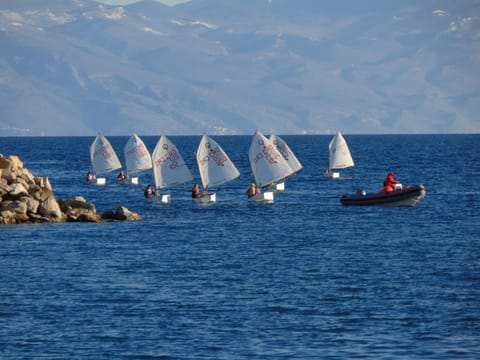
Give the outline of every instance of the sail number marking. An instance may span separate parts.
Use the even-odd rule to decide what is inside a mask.
[[[202,166],[211,159],[212,159],[216,162],[218,166],[224,166],[225,164],[228,160],[219,147],[217,146],[214,148],[211,147],[210,143],[206,143],[205,145],[208,149],[208,155],[204,156],[200,161],[200,163]]]
[[[169,161],[172,163],[168,166],[173,170],[178,167],[178,162],[179,156],[175,148],[170,150],[163,156],[154,162],[156,167],[157,167],[161,166],[164,162]]]
[[[147,156],[147,153],[145,148],[140,144],[138,145],[137,145],[127,151],[127,155],[131,155],[135,153],[141,158]]]
[[[92,156],[96,157],[101,154],[106,159],[110,159],[108,158],[112,157],[113,151],[113,149],[104,143],[100,141],[99,145],[100,145],[94,153],[94,155]]]
[[[263,141],[264,140],[259,140],[258,144],[262,146],[262,151],[257,154],[254,158],[254,162],[256,163],[263,158],[267,160],[269,164],[276,164],[278,160],[282,155],[278,152],[272,144],[265,145]]]

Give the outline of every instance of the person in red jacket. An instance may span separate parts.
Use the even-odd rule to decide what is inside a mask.
[[[382,193],[386,193],[393,192],[395,189],[395,184],[399,183],[398,182],[395,178],[393,173],[391,172],[389,172],[384,182],[384,187],[378,192]]]

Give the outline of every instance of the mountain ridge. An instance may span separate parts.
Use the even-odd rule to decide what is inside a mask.
[[[336,3],[299,1],[294,8],[285,1],[235,1],[197,0],[171,7],[152,1],[145,1],[125,6],[104,5],[92,0],[48,0],[32,7],[29,1],[7,1],[0,4],[0,44],[4,50],[0,55],[0,127],[2,135],[92,135],[99,131],[108,135],[125,135],[134,131],[147,134],[250,134],[256,129],[266,132],[301,134],[345,133],[429,133],[480,132],[477,117],[480,91],[473,75],[478,69],[478,40],[480,22],[475,12],[479,7],[479,2],[426,1],[419,4],[413,1],[399,3],[375,2],[369,8],[347,0]]]

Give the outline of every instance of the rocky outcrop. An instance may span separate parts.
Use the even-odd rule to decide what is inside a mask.
[[[0,224],[40,223],[45,222],[91,222],[135,220],[142,219],[139,215],[122,206],[118,207],[115,212],[109,211],[101,215],[97,214],[95,206],[80,196],[67,200],[57,200],[54,194],[48,177],[35,177],[24,166],[22,161],[16,156],[5,157],[0,154]]]
[[[125,207],[123,206],[119,206],[116,210],[115,212],[111,211],[104,212],[101,217],[106,220],[132,221],[136,220],[140,220],[141,218],[138,214],[130,211]]]
[[[59,200],[58,202],[61,210],[64,215],[67,222],[75,222],[79,221],[84,222],[98,222],[102,221],[101,216],[96,213],[96,209],[93,204],[89,203],[81,196],[77,196],[69,200]]]

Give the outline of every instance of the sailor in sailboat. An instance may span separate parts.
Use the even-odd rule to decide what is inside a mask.
[[[197,183],[192,190],[192,198],[199,199],[203,204],[216,202],[216,193],[211,191],[207,192],[210,187],[218,187],[239,177],[240,173],[224,150],[215,140],[204,134],[202,137],[198,147],[196,155],[199,172],[203,188],[203,191],[200,195],[200,188],[197,192],[195,191],[198,187]]]
[[[96,177],[95,174],[90,171],[88,171],[85,177],[85,180],[89,182],[95,180]]]
[[[247,197],[250,198],[255,196],[259,194],[260,194],[260,190],[256,187],[255,183],[251,183],[248,188],[246,192]]]
[[[191,197],[194,199],[198,199],[203,197],[207,195],[205,193],[201,193],[200,190],[198,183],[194,184],[194,185],[191,190]],[[207,189],[204,190],[207,191]]]
[[[99,132],[90,147],[90,158],[91,162],[92,170],[94,177],[90,182],[98,185],[106,185],[106,177],[99,177],[99,176],[122,168],[120,161],[112,146],[108,140]]]
[[[120,181],[124,181],[125,179],[125,175],[123,170],[121,170],[117,177],[117,180]]]
[[[380,189],[379,193],[387,193],[392,192],[399,188],[401,188],[401,186],[399,182],[395,179],[394,174],[391,172],[390,171],[387,175],[386,179],[384,181],[384,187],[381,189]],[[400,186],[397,186],[397,184],[400,185]]]
[[[126,183],[130,185],[139,185],[139,174],[147,170],[152,169],[152,161],[151,156],[144,142],[137,134],[133,132],[131,136],[127,142],[124,148],[125,163],[126,165]]]
[[[294,171],[270,139],[267,139],[262,133],[257,130],[253,135],[251,144],[248,152],[250,165],[256,186],[259,187],[265,188],[278,181],[283,180],[295,172]],[[274,200],[274,191],[265,191],[257,196],[252,196],[248,201],[263,202],[267,202],[272,203]]]
[[[157,143],[152,155],[152,167],[156,190],[156,197],[159,201],[159,203],[166,204],[170,203],[170,194],[160,194],[161,190],[171,187],[178,184],[182,184],[193,180],[193,177],[178,149],[174,143],[166,136],[162,135]]]
[[[151,184],[148,184],[144,191],[144,194],[145,198],[149,199],[156,195],[155,191],[152,186]]]

